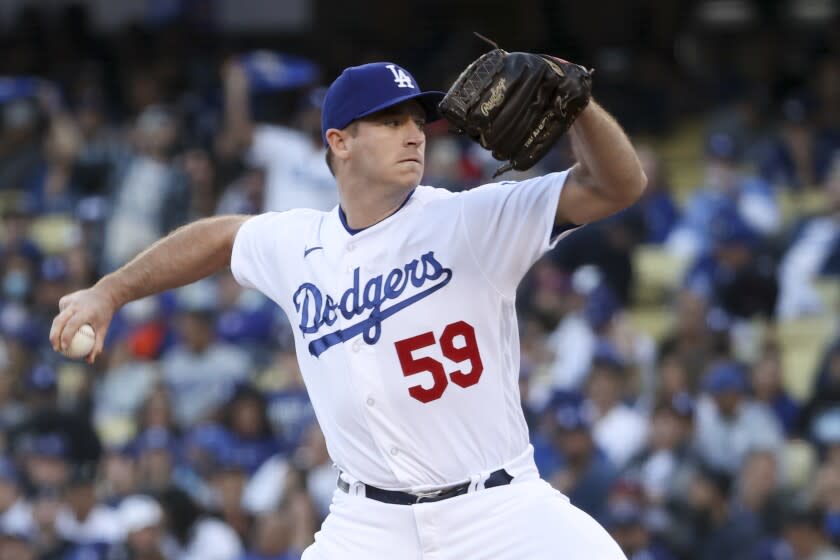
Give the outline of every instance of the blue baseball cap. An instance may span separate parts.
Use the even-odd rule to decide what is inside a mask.
[[[26,380],[26,385],[29,389],[37,391],[52,391],[58,388],[58,374],[54,368],[48,364],[42,363],[35,366],[30,372]]]
[[[19,479],[17,470],[13,462],[5,457],[0,456],[0,481],[10,482],[16,484]]]
[[[423,92],[411,74],[401,67],[391,62],[376,62],[347,68],[335,79],[326,92],[323,103],[321,131],[323,143],[327,146],[326,133],[331,128],[342,129],[358,119],[411,99],[416,99],[425,110],[427,122],[441,119],[436,106],[444,97],[444,92],[432,91]]]
[[[718,208],[716,214],[709,223],[709,236],[713,244],[717,247],[733,245],[744,245],[751,246],[758,240],[758,236],[741,215],[734,203],[728,202]]]
[[[58,433],[48,433],[33,437],[29,450],[32,455],[48,458],[59,459],[65,459],[69,453],[69,445],[64,436]]]
[[[642,525],[644,521],[644,510],[639,504],[629,500],[623,499],[612,503],[608,507],[604,525],[611,529]]]
[[[577,403],[572,402],[565,404],[559,406],[555,413],[555,422],[557,426],[565,431],[582,431],[587,432],[591,429],[594,420],[591,406],[585,400]]]
[[[706,153],[707,157],[714,159],[733,162],[737,162],[740,158],[741,154],[737,141],[732,135],[725,132],[716,132],[709,135],[706,140]]]
[[[685,418],[689,418],[693,417],[696,407],[695,400],[689,393],[681,392],[673,395],[668,404],[668,407],[677,414]]]
[[[712,367],[706,375],[703,381],[703,387],[708,393],[717,394],[728,392],[745,393],[748,389],[748,385],[742,368],[737,364],[733,362],[724,362]]]
[[[41,264],[41,275],[42,279],[52,282],[61,282],[67,279],[69,275],[68,265],[64,259],[60,257],[52,256],[43,260]]]
[[[174,434],[165,428],[159,427],[152,427],[145,430],[136,437],[133,443],[134,454],[138,456],[148,451],[166,451],[175,456],[177,449],[178,441]]]

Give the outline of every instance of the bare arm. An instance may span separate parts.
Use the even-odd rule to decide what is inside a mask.
[[[59,302],[60,313],[54,319],[50,333],[50,342],[56,351],[68,347],[75,332],[85,323],[90,323],[96,333],[95,347],[87,359],[91,363],[101,351],[106,332],[114,313],[124,304],[143,297],[188,284],[215,273],[229,266],[235,236],[241,225],[250,216],[224,216],[202,219],[182,227],[154,244],[118,270],[102,278],[93,287],[66,295]]]
[[[588,223],[611,215],[633,204],[643,194],[647,181],[633,146],[617,122],[602,108],[593,99],[570,128],[572,145],[577,161],[570,174],[561,195],[557,210],[556,221],[558,225]]]
[[[225,100],[224,127],[221,137],[223,146],[232,152],[238,153],[250,147],[253,140],[254,126],[250,113],[249,92],[247,77],[241,65],[234,61],[229,61],[223,66],[222,74]]]

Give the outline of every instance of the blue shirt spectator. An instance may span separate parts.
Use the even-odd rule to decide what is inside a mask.
[[[704,183],[687,201],[682,220],[670,236],[667,243],[670,249],[679,254],[693,256],[704,253],[712,247],[708,234],[715,217],[727,207],[733,207],[744,223],[758,236],[765,237],[776,234],[782,225],[780,209],[770,185],[758,177],[747,175],[740,170],[740,153],[733,137],[723,134],[712,134],[707,141],[707,158]]]
[[[727,205],[719,208],[716,215],[709,221],[707,236],[710,250],[698,258],[689,270],[686,279],[686,287],[704,298],[731,317],[748,318],[758,314],[770,317],[775,313],[778,290],[774,260],[763,251],[760,240],[732,206]]]
[[[767,182],[784,187],[799,189],[822,185],[827,178],[835,153],[840,147],[840,130],[824,124],[815,124],[807,99],[794,96],[784,100],[781,111],[783,119],[778,131],[763,142],[759,150],[759,172]]]
[[[558,455],[558,467],[549,478],[553,485],[566,494],[574,505],[597,519],[603,519],[610,490],[617,476],[616,469],[596,447],[591,431],[593,427],[594,412],[589,403],[581,400],[559,406],[555,415],[556,428],[555,443]]]

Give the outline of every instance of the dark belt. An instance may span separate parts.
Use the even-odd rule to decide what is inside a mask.
[[[419,495],[400,491],[385,490],[365,484],[365,497],[385,503],[399,505],[409,505],[428,502],[435,502],[466,494],[472,482],[467,482],[432,494]],[[486,488],[508,485],[514,478],[503,469],[492,472],[483,484]],[[339,476],[337,484],[342,491],[349,493],[350,484],[345,481]]]

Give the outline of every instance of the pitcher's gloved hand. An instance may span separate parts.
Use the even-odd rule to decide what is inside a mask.
[[[589,102],[591,95],[591,72],[583,67],[563,60],[545,55],[518,52],[510,53],[497,48],[481,56],[467,67],[451,87],[439,105],[440,113],[453,125],[457,132],[466,134],[489,150],[496,159],[507,162],[496,171],[494,177],[510,169],[527,170],[540,160],[567,130]]]

